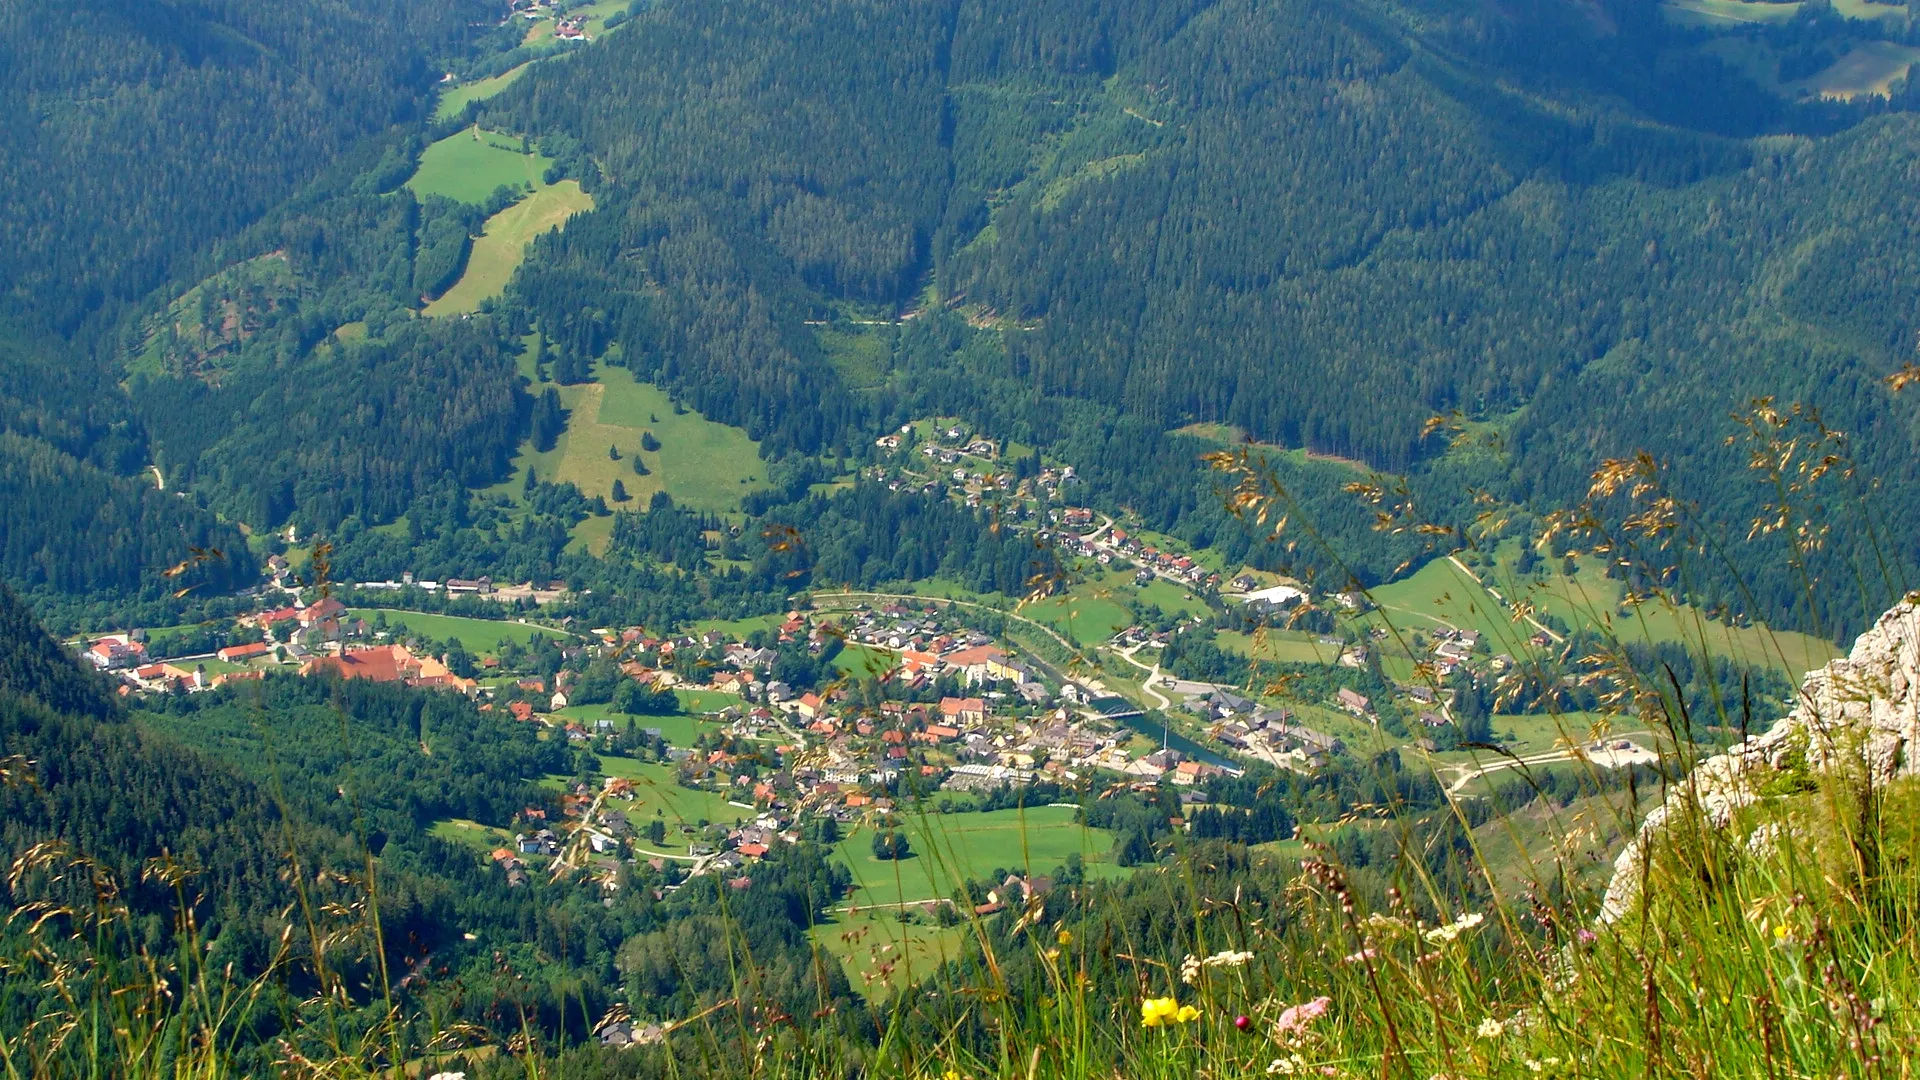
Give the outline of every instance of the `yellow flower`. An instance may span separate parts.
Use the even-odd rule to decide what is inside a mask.
[[[1158,1027],[1176,1019],[1181,1007],[1173,997],[1144,998],[1141,1003],[1142,1026],[1149,1028]]]
[[[1197,1008],[1190,1005],[1180,1007],[1174,1017],[1175,1021],[1182,1024],[1191,1022],[1200,1016],[1200,1012]]]
[[[1048,960],[1057,960],[1060,955],[1060,950],[1056,948],[1046,950],[1045,955]]]
[[[1790,929],[1785,923],[1774,926],[1774,936],[1778,939],[1784,939],[1788,937],[1790,933]]]
[[[1066,929],[1060,929],[1056,935],[1057,943],[1063,947],[1071,944],[1072,939],[1072,935],[1070,931]]]

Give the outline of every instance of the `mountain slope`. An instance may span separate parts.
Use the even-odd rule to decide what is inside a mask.
[[[1419,433],[1428,415],[1457,409],[1503,434],[1495,494],[1519,502],[1571,503],[1600,459],[1644,448],[1675,463],[1717,527],[1739,537],[1760,500],[1726,418],[1759,394],[1814,403],[1856,440],[1864,468],[1909,491],[1915,449],[1910,425],[1890,415],[1877,382],[1900,362],[1916,326],[1915,187],[1885,180],[1920,167],[1920,125],[1884,102],[1787,104],[1712,58],[1640,0],[1507,7],[1443,0],[1238,0],[1166,6],[1123,2],[838,4],[817,10],[751,0],[718,8],[666,3],[624,33],[565,62],[537,68],[486,107],[490,123],[584,142],[602,165],[600,206],[535,253],[516,295],[554,321],[594,305],[637,369],[690,395],[704,412],[774,437],[774,449],[831,447],[898,420],[901,399],[945,396],[947,356],[894,349],[892,378],[857,394],[842,386],[802,323],[862,303],[957,308],[981,334],[960,334],[963,376],[1008,412],[1019,395],[1087,402],[1158,429],[1225,421],[1263,439],[1422,474],[1445,447]],[[1786,584],[1763,583],[1764,608],[1810,625],[1821,620]],[[1472,520],[1457,483],[1428,511],[1455,525]],[[1842,523],[1828,574],[1868,546]],[[1868,617],[1874,602],[1841,601],[1840,623]],[[1829,34],[1815,21],[1780,33]]]

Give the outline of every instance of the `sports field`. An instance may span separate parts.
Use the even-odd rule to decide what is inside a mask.
[[[539,186],[525,198],[487,219],[483,234],[474,240],[464,273],[452,287],[423,310],[428,317],[476,312],[482,302],[500,295],[524,259],[526,248],[539,235],[562,226],[572,215],[593,209],[593,199],[572,179],[548,186]]]

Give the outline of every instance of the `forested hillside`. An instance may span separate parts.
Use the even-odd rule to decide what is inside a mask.
[[[490,6],[470,0],[343,2],[264,4],[217,0],[112,0],[82,4],[10,4],[0,11],[0,49],[9,59],[0,76],[0,135],[10,149],[0,171],[0,311],[70,333],[96,308],[138,300],[208,248],[278,204],[357,138],[424,115],[435,78],[426,61]]]
[[[1156,4],[929,2],[906,5],[846,3],[802,11],[775,2],[662,6],[604,45],[536,69],[484,108],[489,124],[576,140],[594,152],[601,208],[543,243],[516,292],[532,313],[553,321],[592,306],[636,368],[782,450],[831,446],[897,419],[899,396],[952,382],[927,353],[896,348],[892,377],[868,390],[843,387],[799,322],[855,303],[906,311],[958,308],[985,339],[956,342],[989,395],[1089,401],[1160,431],[1203,420],[1234,423],[1258,439],[1348,456],[1382,469],[1428,471],[1445,444],[1420,438],[1422,420],[1451,409],[1490,423],[1504,440],[1497,494],[1521,502],[1570,502],[1600,459],[1643,448],[1676,463],[1717,527],[1740,536],[1757,502],[1725,418],[1758,394],[1818,404],[1873,472],[1908,490],[1913,436],[1884,414],[1877,382],[1906,358],[1915,326],[1914,185],[1892,181],[1920,162],[1920,127],[1901,108],[1909,96],[1797,103],[1771,95],[1646,0],[1536,5],[1522,12],[1467,3],[1330,0]],[[1775,47],[1899,29],[1810,14],[1766,32]],[[1761,583],[1767,609],[1809,625],[1815,618],[1784,584]],[[1830,573],[1867,545],[1842,523]],[[1456,497],[1426,511],[1454,524],[1471,517]],[[1045,446],[1072,436],[1051,424],[1033,434]]]

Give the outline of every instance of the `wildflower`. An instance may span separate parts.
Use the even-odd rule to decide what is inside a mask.
[[[1050,948],[1045,951],[1045,955],[1048,960],[1057,960],[1061,954],[1059,948]]]
[[[1056,938],[1058,945],[1064,947],[1070,945],[1072,940],[1072,935],[1070,931],[1063,928],[1057,932]]]
[[[1269,1075],[1292,1075],[1305,1072],[1307,1067],[1305,1062],[1299,1055],[1295,1054],[1285,1058],[1277,1058],[1270,1062],[1265,1071]]]
[[[1447,924],[1426,931],[1424,937],[1430,943],[1443,943],[1455,941],[1461,934],[1478,926],[1484,921],[1484,915],[1480,913],[1467,913]]]
[[[1332,1000],[1326,996],[1319,996],[1308,1002],[1291,1006],[1284,1010],[1275,1024],[1276,1035],[1283,1036],[1304,1032],[1312,1023],[1327,1012]]]
[[[1593,944],[1597,939],[1597,935],[1591,930],[1583,927],[1576,932],[1576,939],[1578,943],[1584,946]]]
[[[1181,965],[1180,976],[1182,983],[1190,985],[1195,983],[1201,967],[1201,961],[1189,953],[1183,960]]]
[[[1478,1037],[1485,1039],[1498,1039],[1505,1033],[1505,1026],[1499,1019],[1488,1017],[1482,1020],[1478,1026],[1476,1033]]]
[[[1349,964],[1359,963],[1374,959],[1377,954],[1373,948],[1367,947],[1345,956],[1342,962]]]
[[[1172,997],[1144,998],[1141,1003],[1142,1026],[1149,1028],[1158,1027],[1175,1020],[1180,1008],[1176,1000]]]
[[[1189,1005],[1182,1005],[1174,1016],[1175,1022],[1183,1024],[1196,1020],[1201,1014],[1197,1007]]]
[[[1238,951],[1224,951],[1208,957],[1201,962],[1204,967],[1237,967],[1242,966],[1251,960],[1253,956],[1252,952]]]

